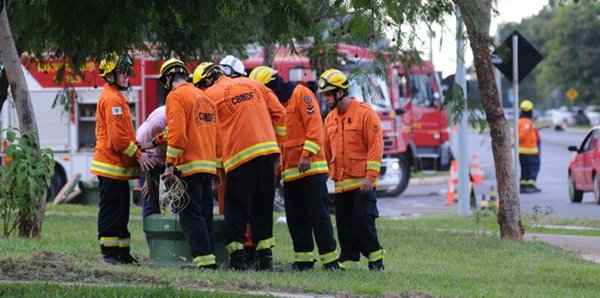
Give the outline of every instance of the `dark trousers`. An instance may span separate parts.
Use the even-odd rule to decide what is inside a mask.
[[[336,243],[333,236],[333,232],[328,205],[328,193],[326,184],[327,176],[323,174],[319,174],[284,183],[284,195],[285,209],[288,228],[293,242],[294,251],[297,253],[312,252],[314,248],[313,233],[318,247],[319,254],[322,256],[329,253],[335,253]],[[337,260],[337,256],[332,259],[329,262]],[[323,260],[324,263],[328,262]]]
[[[164,166],[157,166],[147,173],[142,177],[143,181],[141,181],[143,186],[146,182],[148,189],[146,197],[142,194],[142,213],[144,218],[152,214],[160,214],[159,193],[159,188],[160,176],[164,171]]]
[[[537,178],[540,168],[540,154],[520,154],[519,159],[521,170],[521,181],[531,181],[536,182]]]
[[[364,192],[357,190],[335,194],[336,223],[341,250],[339,262],[350,261],[359,261],[361,252],[366,257],[370,259],[370,255],[375,252],[382,250],[381,246],[378,239],[375,221],[379,214],[377,209],[375,191]]]
[[[204,256],[213,254],[213,231],[212,227],[213,217],[213,196],[211,183],[213,178],[211,174],[196,174],[182,178],[186,186],[186,193],[189,199],[189,204],[182,210],[178,213],[179,219],[184,235],[190,246],[193,257]]]
[[[267,244],[272,241],[273,219],[273,206],[275,183],[274,162],[276,155],[267,155],[258,157],[240,166],[227,174],[227,182],[224,203],[224,212],[226,228],[226,244],[236,244],[232,250],[228,249],[230,253],[241,249],[244,242],[244,236],[246,229],[246,224],[250,223],[253,241],[257,244],[257,251],[263,249],[270,249],[272,245]]]
[[[103,254],[108,255],[112,255],[115,248],[129,248],[129,244],[130,234],[128,230],[128,225],[130,209],[130,193],[129,182],[99,176],[99,191],[100,197],[98,217],[98,236],[100,241]]]

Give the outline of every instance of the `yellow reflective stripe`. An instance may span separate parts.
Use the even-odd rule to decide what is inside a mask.
[[[321,263],[324,264],[328,264],[337,260],[338,258],[337,252],[334,249],[334,251],[320,255]]]
[[[169,146],[167,148],[167,153],[166,151],[167,157],[173,158],[176,158],[183,154],[183,151],[184,150]]]
[[[210,255],[200,256],[199,256],[193,259],[193,263],[198,267],[199,267],[217,264],[216,263],[216,257],[212,254],[208,254]]]
[[[101,245],[107,247],[118,247],[119,245],[119,238],[117,237],[100,237],[100,239],[99,240]]]
[[[229,243],[226,247],[227,252],[230,254],[231,254],[237,251],[245,249],[242,243],[233,241],[235,242],[233,242]]]
[[[226,172],[243,162],[257,156],[261,155],[265,155],[271,153],[280,153],[279,148],[276,141],[268,141],[251,146],[241,151],[230,158],[224,161],[224,165]]]
[[[381,260],[384,258],[384,253],[385,253],[384,249],[382,249],[369,253],[368,258],[369,262],[373,262]]]
[[[130,168],[126,168],[102,162],[96,160],[92,160],[91,169],[92,171],[100,174],[104,174],[116,177],[128,178],[133,177],[139,176],[139,168],[135,167]]]
[[[358,261],[346,260],[348,261],[340,262],[339,264],[342,269],[348,269],[354,267],[356,267],[359,263]]]
[[[359,189],[362,183],[362,178],[350,178],[352,179],[347,179],[337,182],[335,182],[335,193],[338,193]],[[376,187],[378,185],[379,181],[377,178],[374,184],[375,184]]]
[[[127,148],[123,151],[124,154],[130,157],[134,156],[137,151],[138,147],[134,142],[130,142],[130,143]]]
[[[276,134],[279,136],[286,136],[287,134],[287,130],[285,126],[279,126],[275,127]]]
[[[315,260],[313,253],[314,252],[295,252],[294,257],[294,261],[297,262],[314,262]]]
[[[376,171],[374,172],[379,172],[381,168],[381,162],[377,161],[367,161],[367,170]]]
[[[119,247],[129,247],[130,245],[130,239],[128,238],[126,239],[119,239]]]
[[[313,155],[318,153],[320,150],[320,146],[316,143],[312,141],[308,140],[305,140],[303,149],[313,154]]]
[[[274,239],[273,237],[258,241],[256,248],[257,252],[259,250],[269,249],[275,246]]]
[[[222,159],[217,159],[216,162],[216,168],[222,169],[223,168],[223,164]]]
[[[301,174],[297,167],[287,169],[283,171],[282,175],[284,182],[287,182],[299,179],[300,178],[316,174],[328,173],[328,167],[326,161],[315,161],[310,164],[310,168]]]
[[[213,174],[216,173],[216,167],[217,165],[215,161],[203,160],[198,160],[196,161],[192,161],[184,164],[178,165],[177,164],[176,168],[181,171],[182,175],[186,175],[192,173],[204,172]]]
[[[348,191],[360,188],[362,181],[362,179],[358,179],[352,178],[353,179],[348,179],[340,181],[335,183],[335,193],[339,193]]]
[[[526,154],[538,154],[539,152],[538,148],[536,147],[532,148],[524,147],[519,147],[519,153]]]

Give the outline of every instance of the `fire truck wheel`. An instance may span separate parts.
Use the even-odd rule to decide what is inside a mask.
[[[378,192],[378,195],[382,197],[396,197],[402,194],[406,189],[408,185],[410,178],[411,173],[410,170],[410,165],[408,161],[405,156],[400,156],[398,161],[399,165],[399,172],[400,178],[398,184],[393,188]]]

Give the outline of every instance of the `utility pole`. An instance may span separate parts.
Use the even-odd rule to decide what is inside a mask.
[[[459,167],[458,208],[457,210],[459,215],[467,216],[471,214],[470,205],[470,195],[469,186],[470,182],[469,177],[469,163],[468,152],[467,133],[468,121],[467,96],[465,64],[465,46],[466,42],[465,38],[463,18],[460,10],[458,6],[455,6],[456,12],[456,20],[457,60],[457,65],[455,77],[456,82],[461,88],[463,92],[464,108],[461,114],[459,126],[459,152],[458,156],[459,162]]]

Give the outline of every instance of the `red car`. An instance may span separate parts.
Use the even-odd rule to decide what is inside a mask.
[[[593,128],[585,137],[579,148],[576,146],[569,146],[568,150],[575,153],[569,165],[568,172],[568,189],[571,202],[578,203],[582,202],[584,192],[593,192],[595,200],[600,204],[600,128]]]

